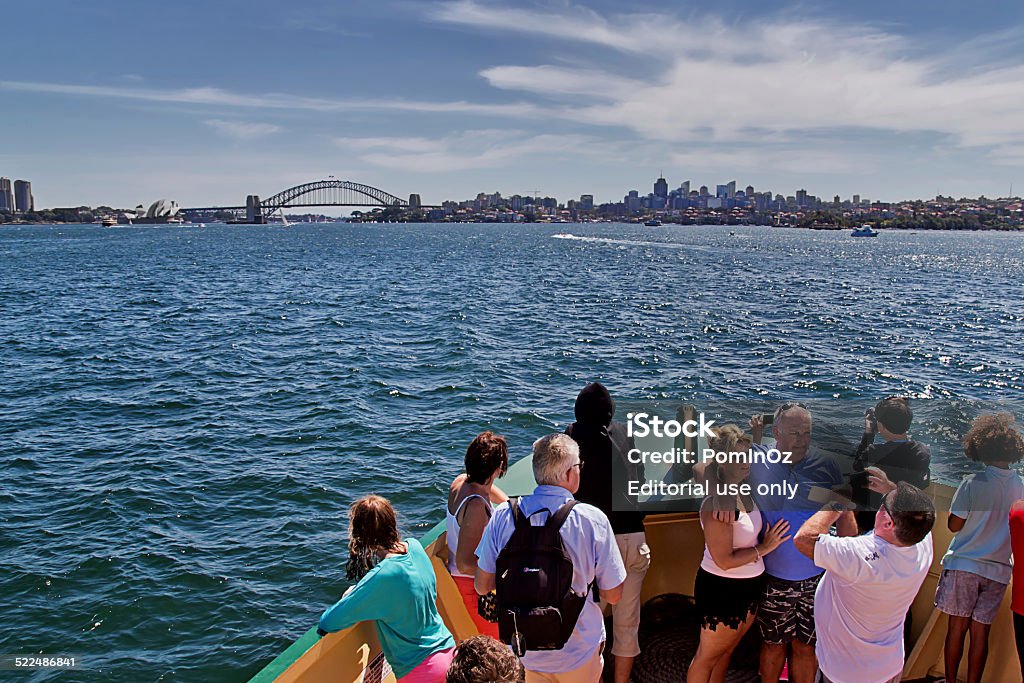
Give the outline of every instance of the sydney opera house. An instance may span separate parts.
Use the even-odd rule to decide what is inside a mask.
[[[179,205],[173,201],[165,199],[160,199],[150,205],[143,215],[140,210],[141,206],[136,209],[136,218],[132,219],[134,224],[171,224],[183,222],[183,218],[179,215],[180,209]]]

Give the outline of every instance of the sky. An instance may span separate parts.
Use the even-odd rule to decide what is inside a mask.
[[[402,197],[418,192],[426,204],[475,197],[478,192],[554,196],[563,201],[592,193],[596,202],[619,201],[630,189],[649,194],[659,173],[675,188],[688,179],[694,187],[730,182],[791,196],[799,188],[828,199],[855,195],[887,201],[948,195],[1001,197],[1024,189],[1024,3],[859,0],[674,2],[426,0],[175,0],[34,0],[5,6],[5,34],[0,46],[0,176],[32,180],[37,207],[88,205],[131,207],[168,197],[183,206],[243,205],[247,194],[271,195],[292,186],[330,176],[371,185]]]

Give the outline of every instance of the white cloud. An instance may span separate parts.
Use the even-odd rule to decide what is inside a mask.
[[[334,139],[334,143],[347,153],[357,153],[360,160],[375,166],[412,172],[431,173],[491,168],[498,168],[511,163],[547,156],[592,154],[602,147],[598,142],[585,136],[575,135],[533,135],[517,130],[473,130],[433,139],[417,137],[361,138],[342,137]]]
[[[261,109],[279,109],[321,112],[364,111],[383,110],[428,113],[455,113],[518,117],[531,117],[543,115],[543,110],[536,106],[524,103],[500,104],[484,104],[461,101],[424,101],[393,99],[337,99],[289,95],[279,93],[247,94],[211,87],[202,87],[178,89],[162,89],[12,81],[0,81],[0,90],[102,98],[109,99],[113,98],[181,104]]]
[[[252,122],[231,121],[218,119],[210,119],[202,122],[226,137],[244,141],[262,138],[282,130],[280,126],[271,124]]]
[[[606,17],[571,4],[558,11],[530,12],[461,0],[440,5],[434,13],[435,20],[479,29],[483,28],[592,44],[656,58],[661,66],[648,75],[626,76],[596,64],[577,67],[505,65],[488,67],[480,73],[494,87],[549,97],[565,94],[568,105],[549,109],[549,115],[596,125],[625,127],[649,139],[667,142],[706,140],[757,142],[765,133],[791,138],[850,128],[897,132],[924,132],[948,135],[962,146],[986,146],[1024,140],[1024,119],[1017,114],[1024,97],[1024,64],[1001,61],[986,68],[977,64],[965,74],[940,54],[922,58],[920,46],[906,38],[867,26],[794,19],[727,24],[713,16],[682,21],[672,16],[647,14]]]

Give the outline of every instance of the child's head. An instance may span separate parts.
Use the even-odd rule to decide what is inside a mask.
[[[984,463],[997,462],[1017,462],[1024,458],[1024,441],[1014,425],[1014,417],[1008,413],[992,413],[982,415],[975,419],[963,440],[964,453],[968,459]]]

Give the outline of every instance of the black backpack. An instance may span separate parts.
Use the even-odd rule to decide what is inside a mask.
[[[534,526],[520,508],[518,499],[511,499],[510,506],[515,527],[511,537],[496,559],[496,591],[499,632],[500,639],[511,646],[519,657],[531,650],[557,650],[563,647],[572,634],[586,601],[587,592],[581,595],[572,591],[573,563],[565,548],[559,531],[577,501],[568,501],[552,514],[543,526]]]

